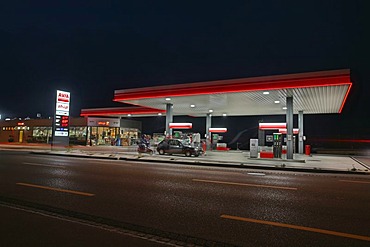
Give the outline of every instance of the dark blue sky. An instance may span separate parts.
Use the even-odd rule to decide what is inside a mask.
[[[0,80],[1,84],[0,115],[14,117],[35,117],[37,112],[50,117],[53,113],[55,89],[72,91],[72,114],[78,116],[81,108],[112,106],[120,105],[111,101],[115,89],[220,79],[349,68],[353,71],[354,87],[340,120],[348,123],[363,121],[361,125],[370,126],[369,96],[370,92],[370,54],[369,50],[370,40],[370,1],[233,1],[87,1],[0,1]]]

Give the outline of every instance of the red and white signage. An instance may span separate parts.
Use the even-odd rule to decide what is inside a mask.
[[[88,126],[103,126],[116,127],[120,127],[120,120],[116,118],[99,118],[89,117],[87,123]]]
[[[60,137],[68,137],[69,133],[68,135],[68,131],[55,131],[54,135]]]
[[[69,103],[70,101],[70,93],[68,92],[57,90],[57,102],[62,102]]]
[[[259,129],[262,130],[274,130],[278,129],[279,133],[286,134],[287,134],[287,132],[286,123],[259,123]],[[293,134],[297,134],[299,133],[299,129],[298,128],[294,128],[293,130]]]
[[[286,128],[286,123],[259,123],[259,129],[262,130],[269,130],[282,129]]]
[[[286,134],[287,134],[287,129],[285,128],[283,129],[279,129],[279,133]],[[298,128],[294,128],[293,130],[293,134],[299,134],[299,129]]]
[[[55,115],[54,126],[54,137],[68,137],[69,135],[69,122],[70,100],[70,92],[60,91],[62,90],[57,90],[56,99]],[[68,138],[63,141],[65,146],[69,144],[69,140]],[[58,142],[60,143],[60,140],[56,141]]]
[[[59,102],[61,103],[57,103],[56,106],[56,110],[59,111],[69,111],[69,103]]]
[[[191,129],[192,127],[192,123],[169,123],[169,128],[174,129]]]
[[[60,91],[62,90],[57,90],[56,109],[56,115],[60,115],[69,116],[70,106],[70,92]]]
[[[226,133],[227,132],[227,128],[209,128],[209,132],[214,133]]]

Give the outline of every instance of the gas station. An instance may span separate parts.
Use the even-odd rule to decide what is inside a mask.
[[[128,117],[157,116],[162,114],[166,116],[165,133],[166,137],[172,137],[174,129],[190,129],[193,123],[173,123],[173,116],[183,116],[202,117],[206,118],[205,135],[208,145],[212,140],[212,133],[225,133],[227,128],[212,128],[212,116],[249,116],[272,115],[286,115],[286,121],[282,123],[260,123],[258,127],[258,139],[251,140],[251,158],[252,156],[252,143],[261,158],[281,158],[286,151],[286,159],[293,159],[294,141],[298,141],[298,153],[304,154],[304,114],[341,114],[352,85],[349,69],[337,70],[290,74],[211,81],[127,89],[115,90],[113,101],[131,105],[131,107],[81,109],[81,116],[88,117],[94,116],[124,118]],[[265,138],[270,138],[274,141],[272,146],[265,146]],[[293,126],[293,114],[298,114],[298,126]],[[273,131],[273,135],[266,135],[268,131]],[[281,144],[286,143],[286,148]]]

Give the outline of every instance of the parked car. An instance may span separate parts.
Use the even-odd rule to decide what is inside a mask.
[[[160,155],[166,154],[183,154],[188,157],[192,156],[193,154],[196,158],[197,157],[203,153],[203,151],[201,147],[195,147],[184,143],[177,139],[166,139],[157,144],[157,150]]]

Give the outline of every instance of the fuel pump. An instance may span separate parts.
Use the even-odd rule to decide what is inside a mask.
[[[215,133],[212,133],[212,140],[211,138],[212,142],[212,149],[215,150],[219,139],[219,134]]]
[[[274,133],[273,136],[273,152],[274,158],[281,158],[282,156],[282,134],[280,133]]]

